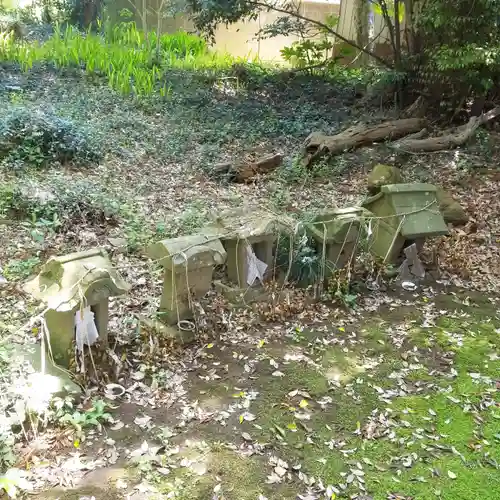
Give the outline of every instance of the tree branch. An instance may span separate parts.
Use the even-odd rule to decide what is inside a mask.
[[[390,15],[388,9],[388,7],[385,0],[379,0],[378,3],[382,11],[383,17],[388,29],[392,48],[393,48],[394,56],[395,61],[397,61],[397,51],[395,35],[395,29]]]
[[[304,16],[296,12],[292,12],[288,10],[267,4],[268,3],[257,1],[249,1],[248,3],[257,7],[260,7],[289,15],[318,26],[344,42],[361,51],[367,54],[391,70],[393,66],[375,53],[344,37],[324,23]]]

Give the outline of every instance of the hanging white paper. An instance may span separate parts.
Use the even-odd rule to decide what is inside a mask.
[[[264,275],[267,269],[268,265],[263,262],[257,258],[251,246],[249,244],[247,247],[247,285],[252,286],[257,278],[262,282],[263,282]]]
[[[84,345],[91,346],[96,342],[99,336],[94,319],[94,315],[89,306],[78,310],[75,315],[76,337],[76,343],[77,351],[81,352]]]

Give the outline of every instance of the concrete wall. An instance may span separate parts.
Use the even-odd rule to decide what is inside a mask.
[[[296,41],[298,37],[282,36],[264,40],[257,40],[255,35],[260,28],[276,20],[281,14],[274,12],[262,11],[256,21],[240,22],[226,27],[222,26],[217,29],[215,48],[221,51],[227,52],[237,57],[250,58],[258,57],[265,61],[282,61],[280,50]],[[323,21],[332,13],[340,16],[337,32],[349,40],[356,40],[355,4],[357,0],[301,0],[301,13],[306,17]],[[134,20],[142,28],[142,12],[146,11],[145,20],[147,29],[157,29],[158,21],[157,11],[162,0],[113,0],[113,7],[109,12],[112,18],[119,20],[119,12],[123,9],[128,9],[134,13]],[[388,31],[381,16],[373,14],[374,25],[373,34],[378,37],[374,45],[375,52],[379,53],[384,56],[390,52]],[[159,23],[161,32],[174,32],[178,30],[194,31],[192,23],[185,17],[167,18],[160,16]],[[0,0],[0,5],[11,7],[27,6],[32,0]]]
[[[281,13],[262,11],[256,21],[239,22],[227,27],[222,26],[217,29],[215,49],[228,52],[237,57],[252,58],[256,56],[265,61],[281,61],[280,51],[283,47],[290,46],[298,37],[286,36],[280,36],[263,40],[257,40],[255,35],[260,28],[282,16]],[[142,11],[142,5],[146,2],[148,12],[146,16],[148,29],[156,29],[157,17],[155,13],[162,0],[115,0],[114,14],[117,15],[121,9],[126,8],[132,11],[131,2],[135,5],[135,19],[139,26],[141,25],[141,16],[136,13]],[[304,16],[324,21],[330,14],[340,14],[340,0],[331,0],[321,1],[303,0],[301,7],[301,12]],[[193,30],[192,23],[183,17],[161,19],[161,31],[172,32],[180,29]]]
[[[288,36],[280,36],[264,40],[257,40],[255,35],[261,27],[271,23],[282,15],[280,13],[263,11],[256,21],[240,22],[227,27],[223,26],[219,27],[216,33],[216,49],[227,52],[237,57],[252,58],[256,56],[265,61],[282,61],[280,50],[296,41],[298,37]],[[301,4],[301,13],[306,17],[323,21],[331,14],[339,15],[339,21],[337,29],[340,35],[350,40],[356,40],[356,31],[355,10],[356,0],[303,0]],[[141,17],[137,13],[142,11],[145,5],[147,11],[146,20],[149,30],[157,27],[157,17],[156,12],[162,0],[115,0],[114,14],[118,17],[119,10],[126,8],[136,12],[135,19],[141,25]],[[373,33],[377,38],[374,47],[375,52],[385,56],[390,52],[388,31],[381,16],[373,13]],[[179,29],[190,30],[194,29],[190,21],[183,17],[160,19],[161,31],[168,32],[173,32]]]

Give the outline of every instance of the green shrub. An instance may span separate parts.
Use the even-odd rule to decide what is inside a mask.
[[[45,175],[43,183],[25,179],[19,184],[0,187],[0,195],[4,200],[0,208],[11,217],[29,220],[40,232],[66,230],[82,223],[95,225],[116,223],[121,210],[119,201],[113,199],[100,187],[87,180],[70,180],[59,174]]]
[[[464,98],[482,96],[492,90],[495,99],[500,73],[500,33],[498,29],[498,22],[500,15],[500,3],[496,0],[478,0],[472,3],[468,0],[429,0],[419,13],[416,25],[420,41],[419,54],[420,66],[416,75],[417,82],[426,87],[426,93],[431,92],[433,97],[439,102],[443,102],[445,98],[451,102],[450,107],[453,112],[458,104],[462,109]]]
[[[22,107],[15,107],[5,114],[0,120],[0,151],[10,164],[26,164],[37,167],[41,167],[53,162],[64,164],[70,163],[82,166],[97,162],[101,159],[102,155],[97,143],[86,129],[77,125],[70,120],[61,118],[50,112]]]
[[[307,286],[319,283],[321,276],[321,260],[308,237],[303,232],[294,238],[286,237],[280,238],[277,253],[277,266],[286,274],[287,272],[289,281],[303,286]]]
[[[41,263],[39,257],[31,257],[23,260],[15,259],[8,262],[3,271],[4,277],[10,280],[15,280],[28,278],[32,274],[34,269]]]

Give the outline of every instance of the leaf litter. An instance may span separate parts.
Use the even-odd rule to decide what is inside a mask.
[[[96,454],[92,457],[73,451],[73,440],[64,435],[61,444],[51,430],[45,435],[46,444],[30,454],[26,480],[38,491],[45,486],[77,484],[91,470],[138,457],[152,463],[159,474],[167,476],[183,464],[181,440],[195,429],[214,425],[228,429],[232,437],[225,435],[225,444],[240,454],[268,454],[269,484],[295,483],[299,499],[332,498],[345,492],[365,498],[367,468],[383,473],[393,467],[412,469],[422,458],[414,453],[395,458],[392,464],[377,464],[373,458],[361,457],[355,465],[347,464],[350,457],[362,454],[363,441],[384,440],[406,444],[420,441],[428,453],[452,453],[465,462],[465,455],[454,447],[440,444],[447,441],[432,425],[440,417],[438,409],[428,408],[426,417],[417,428],[409,415],[397,415],[391,406],[398,397],[444,392],[441,386],[425,380],[412,380],[426,365],[426,352],[406,348],[412,325],[405,321],[387,326],[385,338],[377,340],[378,346],[392,345],[405,355],[404,365],[388,374],[386,385],[372,382],[370,374],[388,362],[387,356],[368,354],[362,365],[366,372],[347,383],[339,378],[328,381],[328,393],[317,397],[298,387],[288,392],[289,399],[297,398],[292,416],[297,422],[274,426],[274,436],[283,443],[304,432],[306,445],[320,416],[335,405],[336,395],[346,394],[353,405],[360,402],[366,389],[380,405],[347,434],[329,429],[331,439],[315,440],[326,451],[335,450],[346,459],[346,469],[335,484],[325,486],[323,478],[308,473],[306,464],[290,464],[277,456],[276,443],[261,445],[262,417],[252,408],[266,396],[267,385],[259,382],[270,366],[272,378],[286,381],[291,367],[304,366],[322,373],[321,349],[337,346],[344,352],[366,350],[365,339],[355,329],[364,316],[386,307],[391,311],[410,306],[422,313],[421,328],[433,329],[440,317],[454,312],[436,308],[432,301],[438,293],[436,285],[402,297],[376,290],[361,299],[355,311],[348,312],[322,304],[306,305],[303,291],[290,291],[293,306],[287,310],[264,306],[259,310],[235,314],[219,296],[211,294],[204,309],[211,321],[195,346],[178,349],[139,326],[136,314],[155,315],[161,291],[161,278],[148,262],[134,254],[113,254],[114,263],[127,280],[135,285],[129,297],[112,305],[109,329],[116,343],[108,356],[112,374],[103,373],[86,383],[94,395],[108,396],[118,408],[107,432],[129,431],[148,439],[130,452],[118,440],[105,442],[99,432],[90,433],[80,446]],[[442,154],[433,169],[446,179],[453,194],[466,206],[471,219],[465,227],[452,229],[450,237],[431,243],[437,252],[443,273],[440,284],[498,292],[500,274],[498,236],[500,232],[498,189],[498,173],[471,174],[457,169],[449,155]],[[152,220],[180,215],[189,199],[201,200],[205,207],[220,209],[246,203],[251,207],[271,202],[275,188],[270,181],[246,186],[222,186],[194,171],[187,171],[182,162],[168,164],[168,184],[164,164],[141,154],[128,163],[113,159],[103,167],[121,189],[134,200],[135,184],[123,186],[122,179],[141,179],[141,192],[150,194],[136,200],[140,210]],[[291,186],[287,210],[295,212],[327,205],[332,198],[339,198],[345,207],[359,199],[364,189],[364,172],[355,172],[335,183]],[[33,242],[26,228],[0,225],[1,263],[14,256],[64,254],[75,249],[68,235],[48,235],[43,242]],[[37,307],[1,274],[2,320],[14,331],[32,316]],[[233,390],[242,385],[244,396],[237,398],[223,398],[219,406],[208,409],[193,388],[201,381],[207,394],[225,384]],[[484,391],[480,403],[470,402],[464,394],[446,393],[448,401],[479,417],[496,405],[492,394]],[[292,348],[278,355],[273,349],[277,344],[288,345],[290,331],[311,329],[317,333],[316,342]],[[431,376],[451,380],[456,376],[451,355],[445,353]],[[147,444],[156,440],[157,425],[167,422],[175,431],[162,446]],[[107,246],[109,228],[82,227],[77,230],[95,234],[95,243]],[[497,382],[475,370],[469,376],[480,390]],[[120,490],[135,488],[146,493],[155,489],[145,481],[120,483]],[[459,349],[467,338],[449,331],[446,337]],[[113,382],[126,389],[117,397],[102,388]],[[99,171],[88,176],[95,184],[111,178]],[[131,404],[137,413],[131,419],[120,409]],[[450,469],[445,475],[456,481],[460,474]],[[216,495],[223,491],[224,484],[220,482],[213,488]],[[387,498],[409,498],[403,494],[389,493]],[[491,352],[488,359],[495,361],[499,353]],[[202,464],[193,471],[207,473]],[[21,452],[28,453],[29,443],[25,443]],[[413,480],[429,480],[419,475]],[[232,357],[220,362],[226,353]],[[9,388],[10,380],[1,380]]]

